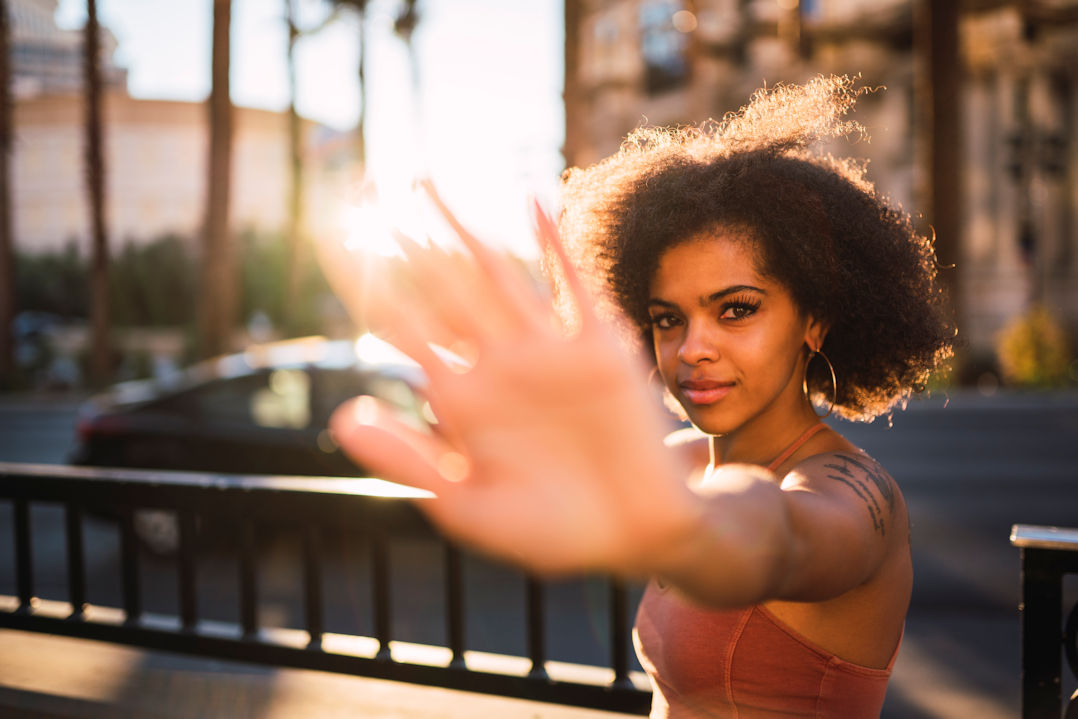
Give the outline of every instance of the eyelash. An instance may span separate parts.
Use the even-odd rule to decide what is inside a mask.
[[[748,297],[738,297],[722,305],[718,316],[720,320],[724,319],[728,321],[740,321],[753,314],[760,308],[761,304],[759,300]],[[674,313],[667,312],[651,317],[651,325],[661,330],[670,329],[673,325],[668,323],[679,320]],[[724,316],[732,310],[735,316],[729,317]]]
[[[759,300],[748,297],[738,297],[724,304],[719,315],[720,319],[724,317],[730,310],[733,310],[737,316],[728,318],[732,320],[739,320],[751,315],[759,309],[761,304]]]

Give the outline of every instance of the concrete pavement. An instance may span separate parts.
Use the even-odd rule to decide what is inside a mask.
[[[50,718],[55,719],[113,719],[120,716],[153,719],[337,719],[496,719],[615,719],[631,715],[591,710],[307,670],[281,669],[146,651],[99,642],[0,629],[0,715],[8,719]]]
[[[388,719],[615,719],[626,715],[306,670],[276,669],[244,663],[204,659],[83,640],[0,629],[0,717],[14,718],[112,719],[116,717],[145,717],[149,719],[280,719],[298,717]],[[941,618],[910,619],[890,687],[882,719],[1011,719],[1018,716],[1018,617],[955,615],[946,620],[949,631],[940,631]],[[1001,673],[998,658],[978,652],[977,639],[990,650],[1002,635],[1013,648],[1009,669]]]

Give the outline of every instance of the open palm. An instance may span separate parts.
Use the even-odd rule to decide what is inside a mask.
[[[338,246],[323,247],[326,274],[351,312],[390,334],[394,343],[420,363],[429,378],[428,398],[439,421],[434,432],[420,431],[400,421],[389,407],[368,396],[353,400],[336,411],[330,427],[345,453],[387,479],[431,491],[434,498],[419,500],[423,510],[450,536],[473,547],[539,571],[556,572],[599,569],[635,575],[651,564],[648,557],[679,537],[692,513],[691,496],[684,483],[685,470],[662,444],[663,421],[649,395],[643,373],[598,318],[566,258],[551,220],[537,208],[538,238],[559,260],[580,316],[579,327],[569,334],[554,320],[550,302],[535,291],[509,259],[479,244],[452,216],[429,185],[426,189],[468,251],[454,254],[402,240],[407,258],[391,282],[385,272],[362,288],[355,281],[364,259]],[[429,346],[432,341],[465,357],[466,365],[450,362]]]

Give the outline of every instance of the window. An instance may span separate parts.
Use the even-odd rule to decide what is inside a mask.
[[[641,4],[639,12],[641,51],[645,66],[645,89],[650,95],[675,88],[688,82],[690,66],[688,58],[689,44],[689,34],[695,27],[695,18],[679,0],[653,0]]]

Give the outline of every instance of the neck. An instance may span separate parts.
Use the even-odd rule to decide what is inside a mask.
[[[770,411],[726,434],[711,436],[710,451],[711,466],[733,463],[745,463],[766,466],[806,431],[820,422],[811,405],[802,398],[797,406],[784,412]]]

